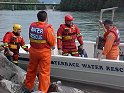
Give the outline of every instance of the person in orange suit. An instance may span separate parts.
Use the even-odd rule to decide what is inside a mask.
[[[110,20],[106,20],[102,22],[101,20],[100,23],[102,25],[104,32],[105,32],[103,37],[104,41],[104,45],[103,43],[104,47],[103,50],[102,55],[99,56],[99,59],[104,58],[112,60],[117,60],[117,59],[119,55],[119,43],[120,45],[119,31],[117,28],[117,27],[114,26],[112,21]]]
[[[4,53],[8,60],[12,61],[14,64],[18,65],[18,59],[19,53],[18,55],[20,47],[20,46],[26,51],[28,52],[28,48],[25,44],[25,42],[22,36],[20,35],[21,31],[21,25],[19,24],[14,24],[13,27],[13,31],[11,32],[7,32],[3,38],[3,42],[5,50]]]
[[[78,27],[74,24],[73,25],[73,21],[74,17],[73,19],[72,15],[68,14],[65,16],[65,24],[61,24],[57,32],[57,43],[58,51],[60,55],[68,56],[70,54],[73,56],[79,56],[78,50],[76,44],[75,40],[77,39],[80,44],[80,47],[78,47],[82,49],[83,47],[83,41],[82,36]]]
[[[24,84],[24,87],[25,93],[31,93],[31,92],[33,88],[35,79],[37,74],[37,70],[38,70],[39,76],[39,81],[38,90],[44,92],[42,93],[47,93],[50,83],[50,73],[51,57],[51,50],[55,48],[56,40],[56,39],[52,25],[48,24],[47,22],[48,18],[47,16],[47,12],[43,11],[39,11],[37,14],[38,22],[33,22],[30,26],[29,31],[30,47],[29,52],[30,56],[30,60],[28,65],[26,77]]]

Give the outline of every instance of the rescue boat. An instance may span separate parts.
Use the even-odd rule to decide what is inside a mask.
[[[57,46],[54,50],[50,51],[52,52],[51,69],[51,77],[52,77],[69,81],[83,83],[95,85],[112,88],[117,89],[124,90],[124,53],[124,43],[121,43],[119,46],[121,51],[119,56],[118,59],[119,60],[110,60],[104,59],[98,60],[97,55],[99,51],[100,54],[101,50],[100,51],[97,49],[98,45],[98,43],[90,41],[84,41],[84,43],[83,47],[87,54],[86,54],[87,56],[84,55],[84,57],[64,56],[60,55],[59,56]],[[26,53],[24,50],[20,49],[19,58],[19,66],[24,69],[26,70],[28,62],[29,62],[29,53]],[[114,15],[114,11],[118,8],[116,7],[112,7],[114,8],[101,9],[100,18],[101,21],[102,19],[103,12],[108,11],[112,11],[112,19],[110,20],[113,20]],[[100,33],[98,30],[98,37]],[[77,46],[79,45],[77,42]],[[28,46],[30,47],[29,44]]]
[[[124,80],[123,82],[124,74],[124,63],[123,58],[124,60],[124,55],[121,54],[118,58],[118,60],[110,60],[104,59],[98,60],[95,56],[96,43],[91,41],[84,41],[84,48],[87,53],[88,58],[82,57],[64,56],[58,54],[58,52],[57,48],[56,48],[50,52],[52,52],[51,69],[51,77],[52,77],[65,80],[83,83],[96,85],[100,86],[109,87],[111,88],[124,90]],[[26,70],[29,60],[29,53],[27,53],[22,49],[20,49],[19,58],[19,66],[22,68]],[[120,45],[121,53],[124,52],[124,43],[121,43]]]

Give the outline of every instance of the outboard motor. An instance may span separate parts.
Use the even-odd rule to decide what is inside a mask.
[[[78,46],[78,51],[80,56],[82,57],[86,57],[87,59],[88,56],[85,50],[80,48],[80,46]]]

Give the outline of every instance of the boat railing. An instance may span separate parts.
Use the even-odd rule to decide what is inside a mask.
[[[95,58],[95,54],[96,42],[88,41],[84,41],[84,43],[83,47],[86,52],[88,56],[88,58]],[[120,60],[124,60],[124,43],[120,43],[119,47],[120,49],[120,53],[119,58]],[[57,45],[56,45],[54,50],[51,50],[51,54],[54,55],[59,55],[57,47]],[[22,49],[20,49],[20,53],[27,53]],[[77,47],[79,45],[78,41],[76,41]],[[27,43],[28,47],[30,47],[29,43],[28,45]]]

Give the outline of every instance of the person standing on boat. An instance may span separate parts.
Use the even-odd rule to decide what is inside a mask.
[[[113,60],[117,60],[117,59],[119,55],[119,46],[120,42],[119,31],[117,28],[117,27],[114,26],[112,21],[110,20],[104,20],[106,21],[101,22],[103,21],[100,21],[101,26],[102,26],[105,33],[104,32],[103,39],[103,48],[104,46],[103,50],[102,55],[99,56],[99,59],[104,58]]]
[[[20,47],[20,46],[26,51],[28,52],[28,48],[25,44],[25,42],[22,36],[20,35],[21,31],[21,25],[19,24],[14,24],[13,27],[13,31],[11,32],[7,32],[3,38],[3,42],[5,50],[4,53],[8,60],[13,62],[14,64],[18,65],[18,59],[19,53],[18,55]]]
[[[73,19],[72,15],[68,14],[65,16],[65,24],[61,24],[57,32],[57,43],[58,51],[60,55],[68,56],[70,54],[73,56],[79,56],[78,50],[76,44],[75,40],[77,39],[80,44],[80,48],[83,49],[83,39],[79,29],[74,23],[73,25],[73,21],[74,17]]]
[[[56,39],[52,25],[48,24],[47,21],[48,20],[47,13],[46,11],[39,11],[37,14],[38,22],[33,22],[30,26],[29,31],[30,47],[29,52],[30,56],[29,60],[30,59],[27,70],[26,79],[24,83],[25,91],[25,93],[31,92],[32,88],[33,89],[35,78],[36,80],[37,71],[38,69],[39,77],[39,81],[38,90],[44,92],[42,93],[47,93],[50,83],[50,73],[51,57],[51,50],[55,48],[56,40]]]

